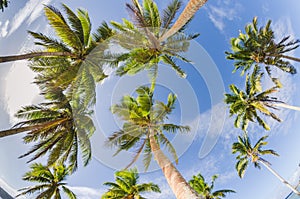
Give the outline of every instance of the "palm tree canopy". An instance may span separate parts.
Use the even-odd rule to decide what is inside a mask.
[[[263,73],[259,71],[259,67],[254,67],[253,73],[251,75],[247,74],[246,79],[245,91],[239,90],[234,84],[230,85],[231,94],[225,94],[225,103],[229,105],[230,111],[230,116],[236,115],[236,120],[235,118],[234,126],[243,130],[246,131],[248,126],[249,121],[253,122],[257,121],[259,125],[261,125],[265,130],[270,130],[269,125],[259,116],[258,112],[264,115],[269,116],[277,121],[281,122],[280,118],[277,117],[274,113],[269,110],[269,108],[276,109],[271,103],[282,102],[273,97],[269,96],[276,92],[278,88],[277,87],[273,87],[270,89],[262,91],[261,79],[263,75]]]
[[[151,0],[144,0],[141,6],[138,0],[132,0],[132,4],[126,4],[127,9],[131,17],[133,22],[123,19],[123,24],[112,21],[111,23],[117,30],[117,35],[112,39],[114,44],[118,45],[123,49],[123,53],[116,53],[112,52],[110,56],[116,60],[111,66],[118,66],[117,73],[118,75],[122,75],[126,74],[133,75],[143,70],[148,70],[153,84],[155,84],[155,80],[157,75],[158,65],[161,62],[170,66],[182,77],[187,76],[184,72],[176,63],[176,59],[182,60],[186,62],[190,62],[179,54],[187,51],[189,46],[189,41],[197,37],[200,34],[195,34],[187,35],[183,34],[184,28],[179,31],[182,34],[177,34],[169,38],[164,42],[159,42],[159,38],[172,24],[178,10],[180,9],[182,2],[178,0],[173,0],[167,8],[162,11],[160,15],[157,5]]]
[[[238,173],[239,177],[243,177],[248,166],[249,162],[252,162],[256,168],[261,168],[259,161],[262,161],[268,164],[271,164],[260,156],[267,155],[272,155],[279,156],[274,150],[268,149],[263,149],[261,148],[269,143],[265,141],[268,137],[269,136],[264,136],[259,139],[252,147],[250,139],[246,134],[242,137],[238,135],[238,142],[233,143],[232,148],[232,153],[234,154],[238,153],[238,155],[236,158],[238,162],[236,164],[236,169]]]
[[[176,100],[176,96],[173,94],[169,94],[167,103],[166,104],[160,101],[153,101],[153,93],[151,92],[149,87],[142,87],[137,88],[136,93],[139,95],[135,98],[128,96],[123,97],[120,104],[115,105],[111,107],[111,111],[124,121],[123,128],[119,131],[114,133],[109,137],[108,142],[109,145],[118,147],[116,154],[123,150],[134,150],[136,154],[129,166],[136,161],[139,156],[143,151],[144,155],[144,160],[145,168],[147,169],[152,158],[152,155],[150,143],[150,127],[154,134],[155,139],[159,145],[160,144],[166,147],[176,161],[177,163],[178,158],[175,150],[171,143],[164,134],[164,132],[169,132],[174,133],[178,131],[183,132],[189,131],[189,127],[166,123],[165,122],[168,118],[168,116],[174,108],[174,104]]]
[[[39,125],[43,127],[34,128],[30,131],[27,134],[24,138],[25,143],[33,142],[37,143],[29,151],[20,157],[24,157],[33,154],[33,157],[28,161],[30,162],[48,153],[49,153],[48,160],[48,165],[51,165],[59,160],[65,162],[67,159],[73,171],[77,168],[77,160],[79,152],[79,148],[80,146],[84,165],[87,165],[91,157],[91,146],[89,138],[93,133],[95,129],[91,116],[91,113],[84,110],[72,109],[70,104],[65,95],[63,94],[61,89],[55,88],[47,89],[47,97],[52,97],[52,100],[38,105],[33,105],[24,107],[16,113],[16,117],[23,120],[14,126],[14,128],[21,128],[25,126],[34,126]]]
[[[110,187],[108,191],[102,195],[101,199],[125,199],[123,198],[130,199],[145,199],[140,194],[147,192],[156,192],[161,193],[160,189],[157,184],[149,183],[138,184],[139,175],[138,174],[137,169],[129,169],[131,170],[127,170],[117,171],[115,174],[115,182],[106,182],[103,184]]]
[[[235,191],[227,189],[213,191],[214,187],[214,183],[218,176],[216,175],[212,176],[212,180],[210,184],[210,185],[206,182],[205,181],[204,177],[199,173],[198,175],[194,175],[190,181],[189,182],[190,185],[196,192],[205,197],[205,199],[218,199],[225,198],[227,193],[235,193]]]
[[[257,17],[254,17],[251,24],[246,25],[245,30],[245,34],[241,32],[238,37],[231,39],[232,52],[226,52],[227,56],[227,59],[234,60],[235,67],[234,71],[241,70],[241,74],[243,74],[255,65],[260,64],[264,66],[268,74],[268,75],[272,77],[271,72],[271,66],[274,66],[285,72],[292,74],[296,73],[295,67],[288,61],[285,60],[290,58],[284,55],[300,46],[298,44],[300,41],[298,40],[290,40],[290,36],[285,37],[278,42],[275,41],[274,31],[271,28],[271,20],[268,21],[265,27],[257,28]],[[276,78],[272,78],[274,82],[279,80]]]
[[[31,170],[23,176],[23,180],[31,182],[38,183],[39,184],[34,186],[23,188],[18,191],[23,191],[16,197],[23,195],[29,195],[37,193],[36,199],[41,199],[46,198],[50,199],[52,198],[55,199],[61,199],[61,190],[67,195],[69,199],[76,199],[76,195],[67,187],[65,182],[66,178],[70,173],[67,167],[62,164],[56,164],[51,168],[50,168],[39,163],[35,163],[30,166]]]

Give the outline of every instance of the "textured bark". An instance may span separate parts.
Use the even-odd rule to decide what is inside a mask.
[[[177,31],[181,29],[194,15],[207,1],[208,0],[190,0],[183,11],[174,24],[160,39],[161,42],[165,40],[169,37],[176,33],[177,33]]]
[[[71,53],[67,52],[34,52],[30,53],[18,55],[16,55],[0,57],[0,63],[15,61],[28,59],[36,57],[40,57],[42,56],[49,57],[62,56],[73,57],[75,56]]]
[[[202,197],[198,196],[196,192],[192,189],[180,173],[175,167],[172,163],[164,154],[161,150],[153,136],[153,133],[151,133],[150,138],[150,142],[152,153],[153,151],[154,158],[162,170],[163,173],[170,187],[175,195],[177,199],[205,199]]]
[[[263,161],[262,160],[258,160],[258,162],[265,166],[270,172],[274,175],[283,183],[288,187],[296,194],[300,196],[300,192],[297,190],[282,177],[274,170],[266,163]]]
[[[46,122],[41,124],[30,126],[16,128],[0,131],[0,138],[1,138],[12,135],[16,135],[16,134],[28,131],[37,130],[43,128],[47,126],[51,126],[56,125],[65,121],[69,119],[67,118],[62,118],[64,119],[54,120],[56,121]]]

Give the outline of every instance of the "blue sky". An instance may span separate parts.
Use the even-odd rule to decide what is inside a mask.
[[[159,100],[165,100],[168,92],[172,91],[177,94],[178,98],[177,108],[170,120],[192,126],[192,131],[189,135],[181,136],[175,136],[172,141],[180,156],[178,168],[187,180],[201,171],[208,181],[213,174],[219,174],[219,178],[216,183],[216,189],[223,188],[228,188],[236,190],[237,194],[231,194],[226,198],[237,199],[266,199],[273,198],[278,199],[282,198],[290,192],[277,179],[265,169],[259,170],[249,167],[244,178],[239,179],[234,168],[235,158],[231,153],[231,145],[240,131],[233,128],[233,121],[228,115],[222,100],[223,93],[228,90],[228,85],[232,83],[243,86],[244,80],[238,73],[232,74],[232,62],[226,60],[224,52],[228,50],[230,38],[238,35],[239,30],[244,30],[245,24],[251,21],[254,16],[258,16],[259,24],[265,23],[269,19],[273,20],[272,26],[278,38],[287,35],[292,35],[296,38],[300,38],[299,16],[297,0],[277,1],[259,1],[217,0],[208,2],[196,15],[188,30],[193,33],[198,32],[202,35],[192,42],[191,49],[186,55],[192,60],[193,64],[183,64],[182,68],[188,73],[187,79],[181,79],[168,67],[161,66],[158,82],[159,86]],[[103,138],[119,128],[120,122],[110,114],[108,109],[111,104],[118,102],[124,93],[131,94],[137,85],[147,83],[147,74],[141,74],[134,77],[111,78],[98,87],[96,113],[97,131],[92,138],[94,157],[91,163],[86,167],[80,167],[77,172],[68,179],[69,186],[77,193],[80,199],[91,199],[98,198],[105,189],[103,182],[112,181],[114,171],[127,165],[128,152],[112,158],[113,151],[103,147]],[[100,0],[96,2],[75,0],[60,1],[46,0],[31,0],[21,3],[12,1],[6,11],[0,14],[0,55],[17,54],[21,52],[27,52],[34,48],[32,39],[27,35],[26,30],[39,31],[52,34],[42,13],[42,4],[50,4],[59,7],[62,2],[74,9],[80,7],[87,9],[95,29],[103,20],[113,20],[120,21],[122,17],[127,17],[124,1],[108,1]],[[285,121],[279,124],[267,119],[273,129],[269,133],[250,125],[251,136],[254,140],[268,133],[270,136],[268,147],[274,149],[281,155],[277,158],[267,157],[276,171],[295,185],[299,179],[300,171],[298,165],[300,161],[298,144],[300,140],[299,127],[299,113],[280,109],[277,114]],[[34,76],[26,67],[25,60],[11,64],[1,64],[0,71],[0,129],[9,128],[16,121],[12,116],[21,106],[38,102],[42,99],[37,95],[38,89],[31,83]],[[30,147],[22,144],[21,135],[0,139],[0,186],[5,187],[11,192],[28,184],[22,181],[21,176],[29,169],[25,159],[16,158]],[[148,172],[144,173],[140,163],[136,164],[141,172],[141,181],[152,181],[159,184],[162,190],[162,194],[148,195],[148,198],[156,198],[169,199],[174,197],[155,162],[153,162]],[[278,94],[279,98],[291,104],[300,106],[298,87],[299,83],[299,75],[291,76],[278,73],[282,78],[285,88]],[[159,8],[165,8],[168,1],[158,2]],[[299,57],[300,53],[298,48],[293,54]],[[266,88],[271,84],[265,81]],[[295,64],[297,69],[300,64]]]

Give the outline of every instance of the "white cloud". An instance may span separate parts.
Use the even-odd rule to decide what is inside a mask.
[[[208,13],[209,18],[216,27],[218,29],[223,32],[226,25],[225,24],[226,21],[232,21],[236,18],[238,17],[238,12],[241,11],[241,7],[243,7],[237,2],[232,0],[228,0],[226,1],[219,1],[218,0],[217,5],[210,5],[207,7]]]
[[[76,194],[77,198],[84,199],[99,199],[100,197],[104,192],[103,190],[90,188],[88,187],[75,187],[69,186],[70,190],[71,190]]]
[[[0,37],[4,37],[8,34],[8,30],[9,20],[6,20],[4,24],[3,25],[2,27],[2,22],[0,22],[0,29],[1,27],[0,32]]]
[[[10,28],[8,35],[10,35],[18,29],[24,22],[27,18],[27,24],[29,24],[31,23],[41,15],[43,7],[43,4],[48,4],[52,1],[50,0],[29,0],[24,7],[17,12],[12,20]]]

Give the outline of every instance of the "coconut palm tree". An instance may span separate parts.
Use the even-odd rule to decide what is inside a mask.
[[[109,145],[118,147],[116,154],[123,150],[130,150],[134,149],[136,153],[131,163],[127,167],[131,166],[143,152],[145,169],[147,169],[152,159],[152,155],[162,170],[177,199],[190,198],[200,198],[188,184],[170,160],[166,156],[161,149],[161,146],[165,146],[174,158],[176,163],[179,161],[175,150],[171,143],[163,132],[169,132],[174,133],[178,131],[185,132],[189,130],[189,126],[183,126],[167,123],[165,121],[174,108],[174,104],[176,99],[175,95],[171,94],[169,95],[167,104],[159,101],[154,102],[153,98],[153,94],[148,87],[140,87],[135,91],[138,95],[136,99],[130,96],[124,96],[120,104],[112,106],[111,111],[124,121],[123,127],[121,130],[114,133],[109,137],[108,142]]]
[[[227,59],[234,60],[235,67],[234,71],[241,70],[243,75],[247,71],[254,66],[264,66],[268,75],[273,79],[274,83],[278,84],[278,79],[272,77],[271,70],[271,66],[276,67],[285,72],[292,74],[296,73],[295,67],[291,64],[289,60],[298,61],[299,63],[300,59],[285,54],[299,47],[300,40],[291,40],[289,36],[285,37],[278,42],[275,41],[274,31],[271,28],[271,20],[268,21],[265,27],[257,28],[257,17],[254,17],[251,24],[246,25],[245,30],[246,33],[244,34],[240,32],[239,36],[231,39],[232,52],[226,52],[227,55]]]
[[[207,1],[208,0],[190,0],[183,11],[178,18],[171,28],[164,34],[159,38],[159,41],[164,41],[168,38],[175,34],[190,21],[195,14]]]
[[[263,150],[262,147],[268,144],[265,140],[266,140],[268,136],[264,136],[257,141],[253,147],[247,134],[244,134],[244,137],[238,136],[238,142],[233,143],[232,148],[232,152],[233,154],[238,153],[238,155],[236,158],[238,161],[236,165],[236,169],[238,173],[239,177],[243,177],[248,166],[249,162],[251,162],[254,164],[255,168],[261,168],[261,165],[265,166],[269,171],[273,174],[283,183],[288,187],[295,193],[300,196],[300,192],[296,190],[296,189],[285,180],[274,170],[270,167],[271,165],[268,161],[262,158],[261,156],[266,155],[271,155],[280,156],[273,150]]]
[[[0,137],[3,137],[16,134],[18,133],[27,132],[23,139],[26,144],[32,142],[36,143],[30,151],[19,157],[23,157],[34,154],[32,158],[27,162],[30,162],[48,153],[49,153],[48,160],[48,165],[52,165],[59,160],[63,162],[68,161],[70,167],[74,172],[77,167],[78,161],[79,148],[81,148],[81,152],[84,165],[87,165],[91,157],[91,146],[89,138],[93,133],[95,129],[91,116],[91,112],[89,112],[85,109],[73,109],[60,88],[53,89],[48,88],[47,95],[52,97],[54,100],[36,105],[26,106],[24,107],[16,113],[16,117],[23,120],[15,125],[12,129],[0,132]]]
[[[235,191],[227,189],[213,191],[214,187],[214,183],[215,181],[218,177],[217,175],[213,175],[212,178],[212,180],[210,184],[206,183],[204,177],[199,173],[198,175],[194,175],[190,181],[189,182],[190,186],[198,193],[204,196],[205,199],[218,199],[225,198],[227,193],[235,193]]]
[[[110,187],[107,192],[104,193],[101,198],[104,199],[143,199],[145,198],[141,196],[142,193],[147,192],[156,192],[161,193],[160,189],[158,185],[152,183],[148,183],[138,184],[139,175],[138,174],[137,169],[132,169],[128,170],[124,170],[115,172],[115,182],[106,182],[103,184]]]
[[[231,94],[225,94],[225,103],[230,105],[230,116],[236,115],[234,126],[243,130],[246,131],[249,121],[253,122],[257,121],[265,130],[270,130],[269,126],[261,117],[258,113],[269,116],[279,122],[281,122],[281,120],[277,115],[270,111],[270,109],[277,109],[277,107],[281,107],[300,111],[300,107],[288,105],[274,97],[270,95],[278,91],[278,87],[275,86],[267,90],[262,91],[261,79],[263,74],[256,65],[251,75],[247,74],[246,78],[245,91],[239,90],[234,84],[230,85]]]
[[[76,195],[65,185],[68,183],[64,182],[67,176],[70,175],[70,172],[66,166],[62,164],[56,164],[50,168],[39,163],[35,163],[30,166],[31,170],[23,176],[23,180],[31,182],[39,183],[40,184],[18,190],[22,191],[17,197],[24,195],[29,195],[37,193],[36,199],[41,199],[45,198],[49,199],[53,198],[54,199],[61,199],[61,191],[70,199],[76,199]]]
[[[103,27],[98,28],[92,37],[91,30],[91,26],[90,19],[88,13],[84,10],[78,9],[76,14],[67,6],[63,4],[63,8],[66,14],[65,18],[60,11],[56,8],[52,6],[45,6],[44,11],[50,25],[58,37],[57,39],[45,35],[41,33],[37,33],[30,31],[28,33],[36,39],[35,45],[42,46],[45,50],[32,52],[20,55],[0,57],[0,63],[41,57],[60,57],[69,58],[74,62],[78,64],[82,62],[91,51],[96,47],[99,42],[102,42],[113,34],[113,31],[104,23],[102,26],[108,27],[107,31],[102,33]],[[99,33],[103,34],[99,38]]]
[[[7,9],[9,1],[5,0],[0,0],[0,8],[2,11],[3,13],[5,6]]]
[[[172,25],[174,19],[177,11],[179,10],[182,4],[180,0],[173,0],[167,8],[163,10],[162,14],[159,13],[157,6],[152,0],[143,0],[143,4],[141,6],[138,0],[132,0],[132,4],[125,4],[128,10],[133,22],[123,19],[123,24],[112,21],[111,23],[117,30],[117,35],[112,40],[114,44],[120,46],[123,51],[122,53],[111,53],[111,55],[116,61],[111,65],[118,66],[117,74],[121,76],[125,74],[133,75],[142,70],[148,70],[152,81],[152,90],[154,89],[157,73],[159,63],[164,63],[172,67],[181,77],[185,77],[186,75],[182,69],[175,63],[177,59],[190,62],[179,54],[187,51],[189,46],[189,41],[197,37],[199,34],[183,35],[184,28],[179,31],[181,33],[169,38],[164,42],[159,42],[160,35]]]

